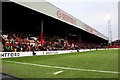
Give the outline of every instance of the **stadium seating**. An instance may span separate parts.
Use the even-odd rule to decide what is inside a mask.
[[[109,48],[120,48],[120,40],[116,40],[114,41],[113,41],[111,45],[110,44]]]
[[[46,52],[46,50],[49,51],[64,50],[70,50],[85,49],[92,49],[98,47],[100,48],[101,46],[97,44],[88,42],[81,42],[83,43],[79,44],[79,41],[72,39],[67,39],[67,40],[63,38],[56,36],[50,37],[52,36],[44,36],[43,39],[43,45],[44,45],[42,49],[41,47],[41,43],[38,36],[33,35],[35,34],[23,33],[18,33],[20,32],[16,33],[12,32],[6,33],[8,32],[3,32],[2,36],[1,34],[2,40],[2,42],[4,51],[16,51],[20,52],[36,50],[35,51],[45,50]]]

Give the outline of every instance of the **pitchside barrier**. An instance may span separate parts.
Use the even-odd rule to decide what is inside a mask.
[[[7,58],[20,57],[28,56],[32,56],[37,55],[35,56],[40,55],[46,55],[59,54],[63,54],[77,52],[79,52],[92,51],[97,49],[93,49],[89,50],[91,49],[82,49],[80,50],[70,50],[56,51],[37,51],[31,52],[33,51],[27,52],[0,52],[0,58]],[[103,49],[98,49],[99,50],[105,50]]]

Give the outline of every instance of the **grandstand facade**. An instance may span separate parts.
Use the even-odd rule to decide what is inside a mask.
[[[83,48],[91,48],[102,47],[107,46],[108,40],[108,38],[101,33],[96,30],[88,25],[79,20],[66,12],[47,2],[43,0],[41,1],[43,2],[20,2],[17,0],[13,0],[9,2],[3,2],[2,5],[3,20],[2,31],[2,42],[4,46],[4,50],[6,51],[16,51],[17,48],[17,51],[26,51],[33,50],[33,49],[38,51],[41,50],[74,50]],[[11,49],[12,46],[12,50]]]

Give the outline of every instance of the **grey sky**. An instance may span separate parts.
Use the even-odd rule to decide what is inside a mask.
[[[118,38],[118,0],[89,0],[89,3],[88,0],[59,0],[61,1],[55,0],[45,0],[47,1],[58,7],[63,10],[77,18],[83,22],[94,28],[105,35],[106,36],[108,36],[108,24],[106,19],[106,15],[111,15],[112,19],[111,24],[112,30],[112,34],[113,40],[117,40]]]

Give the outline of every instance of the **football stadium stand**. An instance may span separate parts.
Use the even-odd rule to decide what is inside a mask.
[[[120,40],[116,40],[112,42],[110,47],[109,45],[109,48],[120,48]]]
[[[4,2],[2,3],[3,13],[3,20],[2,35],[0,35],[0,36],[2,39],[3,51],[8,52],[15,52],[34,51],[32,50],[39,51],[48,51],[65,50],[69,50],[86,49],[90,49],[107,47],[108,42],[108,38],[99,32],[88,25],[82,22],[76,18],[62,10],[53,5],[49,3],[44,1],[45,2],[19,2],[16,0],[12,0],[12,2]]]

